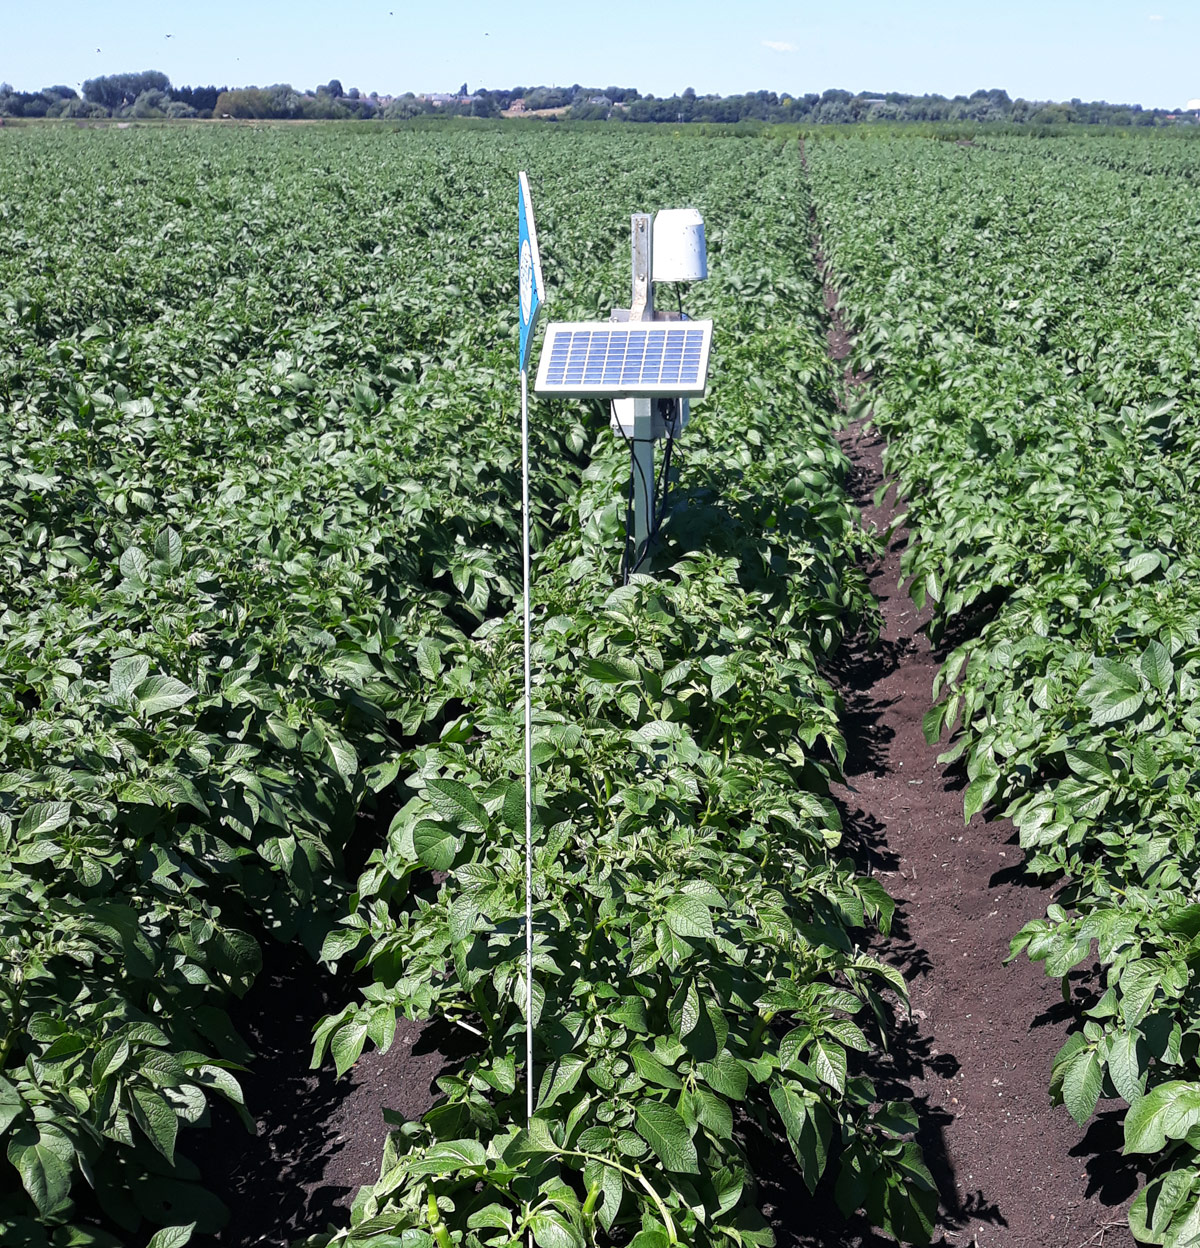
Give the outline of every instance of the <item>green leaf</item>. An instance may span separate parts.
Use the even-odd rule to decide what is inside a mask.
[[[1095,1049],[1088,1048],[1076,1053],[1068,1063],[1063,1074],[1062,1091],[1064,1104],[1078,1124],[1082,1126],[1094,1111],[1103,1083],[1103,1069],[1100,1057]]]
[[[502,1230],[511,1234],[512,1228],[512,1216],[511,1212],[498,1203],[492,1203],[471,1213],[467,1220],[468,1227],[472,1229],[481,1229],[486,1228]]]
[[[941,703],[934,706],[924,714],[922,721],[922,730],[926,741],[931,747],[939,741],[943,728],[948,703]]]
[[[1112,1082],[1117,1091],[1131,1106],[1142,1098],[1144,1078],[1141,1062],[1138,1055],[1138,1036],[1131,1031],[1112,1035],[1108,1044],[1107,1067]]]
[[[668,1005],[668,1021],[679,1038],[686,1037],[700,1022],[703,1010],[698,992],[694,980],[689,977],[679,987]],[[715,1052],[707,1055],[707,1061],[716,1056]]]
[[[573,1089],[588,1065],[588,1060],[580,1054],[568,1053],[554,1061],[544,1072],[537,1102],[539,1110],[545,1108],[552,1104],[561,1096]]]
[[[1080,750],[1066,750],[1064,756],[1072,773],[1089,782],[1099,784],[1111,782],[1113,775],[1108,759],[1103,753]]]
[[[1121,992],[1121,1012],[1127,1026],[1135,1026],[1145,1017],[1161,988],[1161,977],[1157,963],[1144,959],[1126,965],[1121,972],[1119,984]]]
[[[155,540],[154,551],[155,557],[167,565],[170,570],[178,569],[182,565],[183,547],[182,540],[178,532],[172,526],[167,526],[159,532]]]
[[[149,660],[141,654],[120,659],[113,663],[110,669],[109,684],[113,696],[122,698],[132,695],[137,686],[147,677],[149,670]]]
[[[130,547],[123,552],[119,560],[119,569],[123,577],[130,581],[137,583],[144,583],[149,566],[149,560],[141,550],[135,547]]]
[[[134,691],[134,695],[144,713],[151,715],[182,706],[196,696],[196,691],[174,678],[167,676],[153,676],[140,683]]]
[[[650,1030],[644,1001],[639,997],[626,997],[621,1000],[620,1005],[609,1011],[609,1017],[615,1022],[639,1034],[645,1034]]]
[[[338,927],[328,932],[322,944],[318,960],[333,963],[359,946],[369,933],[366,928],[354,928]]]
[[[630,1052],[636,1072],[647,1082],[669,1089],[679,1089],[683,1086],[681,1081],[675,1074],[655,1058],[643,1044],[636,1044]]]
[[[641,1230],[636,1234],[630,1242],[629,1248],[671,1248],[670,1241],[665,1229],[655,1225],[655,1227]]]
[[[325,732],[326,758],[336,772],[348,781],[353,779],[359,768],[358,756],[353,746],[341,735],[327,728]]]
[[[418,670],[427,681],[434,681],[439,677],[441,670],[441,654],[443,648],[441,644],[428,637],[422,637],[418,642],[416,648],[416,655]]]
[[[1136,582],[1144,579],[1155,571],[1161,564],[1160,556],[1156,553],[1143,551],[1129,559],[1124,567],[1132,581]]]
[[[1152,744],[1147,738],[1142,738],[1135,745],[1132,754],[1132,759],[1134,774],[1145,784],[1151,784],[1158,776],[1160,769]]]
[[[664,1103],[643,1099],[635,1107],[635,1114],[637,1131],[659,1158],[668,1170],[678,1173],[699,1173],[697,1153],[683,1120],[677,1111]]]
[[[456,834],[456,828],[449,823],[421,820],[413,828],[413,844],[419,859],[423,864],[433,870],[448,870],[452,867],[455,857],[461,846],[461,840]]]
[[[135,1085],[132,1089],[132,1109],[135,1120],[156,1148],[171,1164],[174,1160],[174,1150],[178,1126],[178,1117],[162,1096],[149,1088]]]
[[[16,1118],[20,1116],[24,1110],[24,1102],[15,1085],[0,1075],[0,1134],[5,1133]]]
[[[624,1197],[624,1186],[620,1172],[610,1166],[601,1166],[602,1198],[596,1213],[606,1233],[610,1232],[619,1214]]]
[[[490,1069],[485,1067],[480,1069],[480,1076],[491,1086],[504,1093],[512,1093],[516,1087],[516,1068],[515,1057],[511,1052],[494,1058]]]
[[[964,822],[966,823],[988,803],[994,795],[997,787],[998,779],[997,775],[984,775],[976,778],[969,783],[964,793]]]
[[[585,674],[591,679],[604,684],[621,684],[638,681],[640,674],[637,665],[630,660],[618,658],[611,661],[591,657],[585,665]]]
[[[1174,677],[1174,664],[1168,651],[1158,640],[1151,640],[1142,654],[1139,665],[1142,674],[1153,688],[1160,692],[1165,692],[1170,686]]]
[[[745,1098],[748,1086],[749,1076],[745,1066],[727,1050],[722,1050],[713,1061],[699,1064],[697,1068],[698,1073],[712,1089],[731,1100],[740,1101]]]
[[[1117,722],[1130,716],[1140,709],[1144,699],[1140,679],[1137,673],[1126,664],[1111,660],[1097,659],[1094,664],[1096,672],[1080,689],[1080,699],[1091,708],[1093,724],[1104,724]]]
[[[731,1107],[721,1098],[702,1088],[696,1088],[692,1093],[692,1104],[696,1118],[707,1130],[719,1139],[731,1139],[733,1132],[733,1116]]]
[[[1181,1081],[1173,1081],[1159,1085],[1150,1091],[1128,1110],[1124,1121],[1125,1153],[1156,1153],[1162,1151],[1168,1139],[1183,1139],[1200,1121],[1200,1084]]]
[[[7,1151],[8,1159],[16,1168],[26,1191],[44,1218],[63,1212],[69,1203],[71,1180],[71,1165],[63,1157],[57,1141],[48,1139],[45,1133],[32,1126],[26,1126],[17,1131],[9,1140]]]
[[[197,1225],[195,1221],[182,1225],[162,1228],[154,1234],[148,1242],[147,1248],[181,1248],[189,1242]]]
[[[130,1057],[131,1051],[129,1042],[122,1036],[115,1036],[106,1041],[98,1050],[92,1062],[91,1071],[93,1082],[98,1083],[121,1068]]]
[[[426,783],[426,790],[431,803],[445,819],[451,821],[465,832],[479,834],[485,833],[490,823],[487,814],[468,786],[459,781],[443,778],[431,778]]]
[[[334,1058],[337,1076],[340,1077],[358,1061],[368,1037],[368,1025],[365,1019],[356,1018],[345,1023],[334,1032],[330,1042],[330,1050]]]
[[[20,841],[42,836],[66,824],[70,818],[70,804],[65,802],[51,802],[31,805],[20,820],[17,827],[17,836]]]
[[[781,1118],[787,1135],[793,1142],[798,1139],[807,1119],[807,1112],[805,1100],[785,1082],[774,1081],[770,1090],[770,1098]]]
[[[695,1012],[693,1024],[685,1030],[681,1029],[680,1035],[687,1052],[696,1061],[712,1061],[722,1049],[728,1033],[728,1025],[719,1011],[710,1012],[692,984],[689,995],[694,999]]]
[[[811,1054],[811,1066],[821,1080],[827,1083],[840,1093],[844,1094],[847,1066],[846,1051],[839,1045],[826,1039],[818,1038],[813,1043]]]
[[[687,938],[711,938],[714,934],[711,917],[708,907],[696,897],[684,893],[669,898],[665,906],[665,916],[667,924],[675,934]]]
[[[485,1149],[479,1141],[471,1139],[457,1139],[438,1143],[432,1146],[421,1156],[412,1158],[407,1164],[408,1172],[413,1175],[453,1174],[465,1171],[481,1171],[486,1167],[487,1161]]]
[[[580,1231],[559,1211],[553,1208],[543,1208],[529,1217],[529,1225],[535,1242],[541,1248],[586,1248],[585,1241]]]

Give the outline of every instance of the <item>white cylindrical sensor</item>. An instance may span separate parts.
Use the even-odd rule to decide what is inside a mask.
[[[652,267],[652,280],[656,282],[704,280],[707,276],[707,257],[704,224],[700,212],[693,208],[660,210],[655,216],[653,226]]]

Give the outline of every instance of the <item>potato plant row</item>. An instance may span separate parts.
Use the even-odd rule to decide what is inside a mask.
[[[1015,822],[1030,873],[1057,884],[1054,905],[1016,934],[1011,951],[1042,962],[1078,1007],[1078,1027],[1047,1072],[1051,1093],[1083,1125],[1104,1098],[1122,1103],[1126,1153],[1149,1167],[1149,1179],[1132,1206],[1130,1224],[1139,1241],[1181,1248],[1200,1232],[1200,854],[1197,842],[1196,761],[1200,737],[1200,452],[1195,260],[1200,233],[1191,210],[1200,161],[1189,144],[1115,139],[979,139],[972,145],[874,138],[870,142],[809,145],[819,225],[844,314],[860,333],[853,365],[871,373],[875,421],[890,440],[885,465],[899,485],[912,535],[902,566],[917,604],[932,603],[931,636],[946,654],[925,726],[930,741],[950,735],[947,755],[966,770],[965,812],[1004,813]]]
[[[449,671],[468,670],[471,692],[462,715],[438,742],[413,751],[409,799],[362,876],[343,925],[326,940],[325,955],[370,976],[361,999],[319,1026],[316,1049],[346,1069],[367,1043],[388,1047],[399,1015],[461,1019],[480,1033],[479,1049],[441,1079],[435,1108],[392,1133],[379,1182],[358,1194],[351,1227],[307,1240],[309,1245],[394,1243],[514,1248],[530,1233],[542,1248],[631,1241],[639,1247],[771,1244],[774,1236],[757,1211],[748,1139],[762,1156],[786,1139],[811,1190],[835,1156],[838,1201],[909,1241],[926,1239],[938,1197],[910,1134],[917,1124],[909,1105],[881,1103],[867,1071],[905,984],[897,972],[861,949],[871,929],[887,930],[893,902],[839,852],[839,818],[827,792],[844,755],[835,695],[815,666],[872,607],[856,564],[855,513],[840,485],[846,463],[831,433],[837,422],[818,288],[798,252],[808,227],[802,173],[794,147],[753,162],[755,195],[744,196],[750,159],[711,175],[691,192],[721,244],[709,283],[688,293],[689,309],[718,324],[711,397],[695,408],[660,549],[628,586],[616,587],[629,452],[605,429],[561,533],[535,561],[535,1116],[525,1123],[523,807],[519,617],[500,619],[437,660]],[[534,423],[555,425],[567,416],[567,404],[538,403]]]
[[[900,1107],[877,1107],[865,1075],[902,982],[855,946],[891,912],[886,895],[837,856],[837,822],[823,790],[840,754],[834,698],[813,664],[867,608],[835,445],[811,282],[780,256],[804,228],[806,205],[793,151],[732,140],[489,131],[410,134],[212,128],[187,132],[20,130],[0,144],[0,537],[0,1134],[0,1236],[41,1245],[182,1244],[227,1216],[186,1154],[215,1097],[241,1107],[238,1074],[253,1057],[229,1021],[230,1000],[254,988],[262,940],[299,940],[331,960],[368,941],[374,982],[364,1001],[320,1033],[342,1070],[369,1039],[386,1045],[395,1011],[473,1015],[488,1041],[428,1121],[395,1134],[395,1196],[364,1196],[412,1237],[490,1242],[528,1224],[547,1248],[584,1233],[657,1236],[766,1242],[740,1143],[752,1129],[790,1138],[811,1184],[837,1152],[840,1200],[897,1229],[926,1219],[932,1197]],[[708,213],[714,282],[688,302],[722,317],[710,414],[698,409],[657,578],[612,595],[623,522],[622,462],[599,408],[559,407],[535,422],[535,535],[539,553],[539,1069],[546,1074],[535,1130],[506,1138],[518,1100],[514,840],[518,711],[513,598],[519,566],[515,359],[515,169],[533,172],[552,314],[596,319],[627,299],[629,212],[694,201]],[[399,784],[414,794],[361,879],[347,877],[353,828]],[[460,1193],[478,1180],[444,1167],[445,1149],[460,1146],[502,1194],[485,1215]],[[744,185],[764,186],[763,206],[747,206]]]

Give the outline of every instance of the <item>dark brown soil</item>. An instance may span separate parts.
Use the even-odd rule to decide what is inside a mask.
[[[893,1056],[889,1094],[909,1097],[923,1122],[920,1140],[942,1195],[943,1209],[935,1244],[1004,1248],[1127,1248],[1133,1244],[1125,1214],[1139,1177],[1119,1156],[1121,1137],[1117,1112],[1103,1109],[1087,1130],[1079,1128],[1062,1107],[1051,1107],[1048,1089],[1052,1058],[1069,1034],[1075,1010],[1063,1002],[1059,984],[1022,957],[1005,968],[1010,939],[1027,920],[1041,915],[1052,896],[1021,874],[1023,855],[1007,820],[962,819],[962,774],[939,765],[921,730],[939,660],[920,629],[927,619],[899,587],[903,529],[869,573],[884,623],[878,645],[852,644],[836,670],[846,703],[844,725],[850,750],[846,787],[839,792],[850,841],[899,903],[894,937],[878,950],[902,968],[910,981],[912,1017]],[[897,509],[890,499],[876,509],[871,497],[882,482],[882,440],[860,420],[841,437],[854,466],[851,485],[867,527],[885,533]],[[807,1237],[793,1225],[792,1243],[866,1245],[878,1242],[868,1231]],[[831,355],[843,359],[851,344],[828,292]],[[1079,982],[1074,995],[1085,997],[1091,984]]]
[[[264,950],[264,970],[248,1000],[233,1012],[235,1025],[255,1053],[251,1073],[241,1076],[247,1107],[257,1123],[257,1135],[250,1135],[237,1117],[217,1109],[212,1130],[181,1135],[181,1147],[201,1168],[206,1185],[220,1195],[232,1213],[228,1228],[205,1243],[230,1248],[264,1244],[281,1248],[302,1234],[312,1234],[334,1221],[342,1226],[357,1188],[378,1178],[387,1127],[381,1113],[386,1106],[415,1119],[433,1104],[432,1083],[458,1046],[454,1034],[437,1025],[422,1026],[402,1020],[387,1055],[369,1048],[352,1070],[338,1080],[328,1059],[319,1071],[309,1069],[313,1028],[325,1015],[337,1012],[356,995],[355,985],[318,967],[301,947],[273,945]]]

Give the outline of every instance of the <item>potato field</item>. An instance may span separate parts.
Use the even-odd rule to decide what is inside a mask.
[[[1200,898],[1196,792],[1200,645],[1199,146],[1174,135],[945,139],[892,132],[718,134],[522,122],[418,128],[206,125],[117,129],[7,128],[0,144],[0,1243],[42,1248],[300,1243],[309,1248],[761,1248],[837,1244],[1200,1244]],[[847,805],[865,743],[855,706],[886,703],[865,678],[900,609],[938,676],[918,682],[928,746],[878,751],[882,778],[942,757],[932,835],[963,854],[987,835],[1010,846],[1007,1020],[1058,1052],[1013,1054],[1039,1089],[1033,1119],[1058,1133],[1000,1160],[1019,1176],[1061,1149],[1123,1159],[1126,1188],[1096,1195],[1073,1162],[1054,1179],[1072,1214],[988,1190],[987,1114],[971,1154],[916,1088],[912,1055],[948,1043],[909,998],[954,952],[918,927],[919,878],[888,869],[897,803]],[[707,225],[709,279],[679,292],[689,314],[715,321],[710,381],[673,460],[664,529],[641,570],[622,584],[629,457],[599,400],[532,402],[535,1116],[526,1122],[524,821],[516,171],[531,178],[551,320],[601,321],[629,300],[629,214],[694,205]],[[251,1238],[210,1160],[213,1123],[267,1124],[281,1108],[248,1097],[260,1060],[238,1021],[252,1000],[270,1012],[263,953],[285,944],[334,975],[338,1008],[285,1041],[349,1089],[360,1061],[392,1050],[401,1019],[459,1029],[419,1117],[379,1104],[390,1132],[381,1158],[328,1217]],[[877,526],[863,520],[863,428],[887,438],[882,465],[900,508]],[[892,555],[912,601],[878,604],[869,575]],[[1030,961],[1063,987],[1049,1015],[1031,994]],[[986,873],[955,896],[985,908],[999,884]],[[973,1017],[969,986],[942,1003]],[[979,1200],[955,1195],[969,1169]]]

